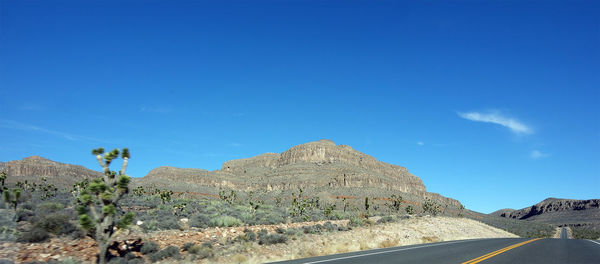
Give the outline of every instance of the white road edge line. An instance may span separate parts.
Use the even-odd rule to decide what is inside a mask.
[[[589,241],[597,244],[600,245],[600,243],[593,240],[589,240]]]
[[[427,245],[408,248],[395,249],[395,250],[380,251],[371,253],[341,257],[330,259],[316,261],[308,262],[304,262],[304,264],[310,264],[328,262],[338,260],[347,259],[366,256],[381,254],[389,253],[392,252],[403,251],[413,249],[429,247],[433,247],[435,246],[452,244],[457,243],[471,242],[479,239],[474,239],[474,240],[452,241],[445,243],[440,243],[432,245]]]

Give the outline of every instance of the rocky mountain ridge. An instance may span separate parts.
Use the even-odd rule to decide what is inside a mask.
[[[145,177],[136,179],[134,184],[150,186],[164,186],[168,184],[170,188],[175,188],[181,191],[203,190],[223,188],[250,191],[288,191],[300,188],[339,195],[348,195],[361,189],[371,189],[375,192],[400,192],[417,199],[429,198],[445,204],[456,206],[460,205],[459,201],[436,194],[427,192],[423,182],[403,167],[379,161],[373,157],[360,152],[347,145],[337,145],[331,140],[321,140],[295,146],[281,153],[267,153],[250,158],[234,160],[225,162],[220,170],[210,171],[199,169],[185,169],[170,167],[159,167],[149,172]]]
[[[587,225],[600,227],[600,199],[579,200],[569,199],[548,198],[532,206],[517,210],[506,209],[495,211],[492,215],[508,218],[549,223],[559,225],[572,226]]]
[[[101,176],[101,173],[96,171],[90,170],[82,166],[56,162],[39,156],[32,156],[23,159],[0,163],[0,171],[5,171],[8,175],[6,183],[13,184],[19,181],[23,182],[27,181],[33,183],[33,182],[38,183],[42,182],[42,178],[46,178],[49,183],[53,183],[60,188],[71,188],[73,184],[84,179],[90,179]]]

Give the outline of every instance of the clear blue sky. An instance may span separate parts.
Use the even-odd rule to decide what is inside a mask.
[[[324,138],[349,146],[383,161],[404,166],[424,180],[428,190],[461,200],[467,208],[487,213],[502,208],[521,208],[551,197],[586,199],[600,197],[600,1],[175,1],[28,1],[0,0],[0,160],[7,161],[34,155],[99,170],[89,151],[95,147],[130,147],[132,155],[129,174],[140,178],[153,168],[164,165],[216,170],[227,160],[249,157],[266,152],[281,152],[295,145]]]

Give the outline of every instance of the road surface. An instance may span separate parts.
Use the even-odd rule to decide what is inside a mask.
[[[495,263],[527,263],[534,264],[538,263],[549,264],[554,263],[558,264],[577,263],[600,263],[600,242],[589,240],[563,239],[540,239],[518,238],[500,238],[498,239],[486,239],[451,241],[445,242],[379,249],[317,257],[281,262],[288,264],[303,263],[310,264],[317,263],[338,264],[345,263],[349,264],[358,263],[435,263],[444,264],[448,263],[471,264],[480,263],[484,264]]]
[[[569,237],[567,229],[564,226],[561,230],[561,233],[560,238],[563,239],[569,239]]]

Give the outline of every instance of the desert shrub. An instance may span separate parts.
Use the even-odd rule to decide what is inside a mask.
[[[349,223],[347,224],[351,227],[356,227],[365,226],[367,224],[365,220],[365,219],[354,216],[353,216],[349,218]]]
[[[244,232],[244,234],[237,237],[239,238],[236,239],[243,241],[255,241],[257,237],[257,234],[254,232],[248,229],[245,229]]]
[[[190,254],[192,254],[198,259],[202,259],[211,257],[214,255],[213,250],[209,247],[202,245],[195,245],[188,250]]]
[[[42,242],[48,239],[49,237],[49,233],[44,229],[40,227],[34,226],[34,227],[27,231],[20,233],[16,240],[19,242],[24,242],[33,243]]]
[[[241,220],[237,219],[237,218],[225,215],[226,216],[220,216],[216,218],[211,221],[211,226],[226,227],[236,226],[240,226],[242,224]]]
[[[145,255],[157,252],[159,248],[159,247],[157,243],[152,241],[146,241],[142,246],[140,250],[141,253]]]
[[[275,230],[275,232],[279,234],[283,234],[285,231],[286,230],[280,227],[277,227]]]
[[[195,245],[196,244],[192,242],[188,242],[186,243],[182,246],[182,250],[184,251],[188,251],[189,249]]]
[[[316,224],[318,225],[304,226],[302,227],[303,233],[308,234],[316,234],[321,233],[322,227],[320,224]]]
[[[171,258],[178,258],[179,256],[179,248],[176,246],[170,246],[166,248],[157,252],[150,254],[149,257],[152,262],[156,262],[164,259]]]
[[[296,228],[289,228],[285,230],[284,234],[287,236],[291,236],[300,235],[304,233],[300,230]]]
[[[189,225],[193,227],[205,228],[208,227],[211,221],[211,220],[207,215],[201,214],[197,214],[193,216],[192,216],[190,220],[189,221]]]
[[[584,227],[571,227],[572,235],[573,233],[573,238],[578,239],[588,239],[593,240],[600,239],[600,230]]]
[[[7,259],[0,259],[0,264],[12,264],[15,263],[11,260]]]
[[[69,234],[78,232],[79,230],[75,225],[70,222],[70,217],[66,215],[54,213],[53,214],[43,215],[36,218],[34,225],[45,230],[50,233],[58,235]]]
[[[160,219],[160,221],[158,221],[158,225],[157,225],[160,230],[169,230],[178,229],[180,228],[179,221],[174,217],[170,217],[165,219]]]
[[[64,205],[60,203],[54,202],[44,202],[39,205],[35,210],[35,214],[38,215],[42,215],[51,214],[59,211],[63,209]]]
[[[396,220],[397,219],[393,216],[384,216],[380,218],[377,222],[378,223],[386,223],[395,222]]]
[[[337,232],[338,231],[347,231],[352,230],[352,228],[348,226],[338,226]]]
[[[33,211],[28,209],[20,208],[16,210],[16,220],[17,222],[24,221],[32,221],[35,215]]]
[[[257,242],[261,245],[268,245],[287,242],[287,236],[280,234],[275,233],[271,234],[268,234],[259,236],[259,242]]]
[[[338,226],[335,224],[330,223],[332,222],[326,222],[323,226],[323,228],[329,232],[337,231],[338,230]]]

